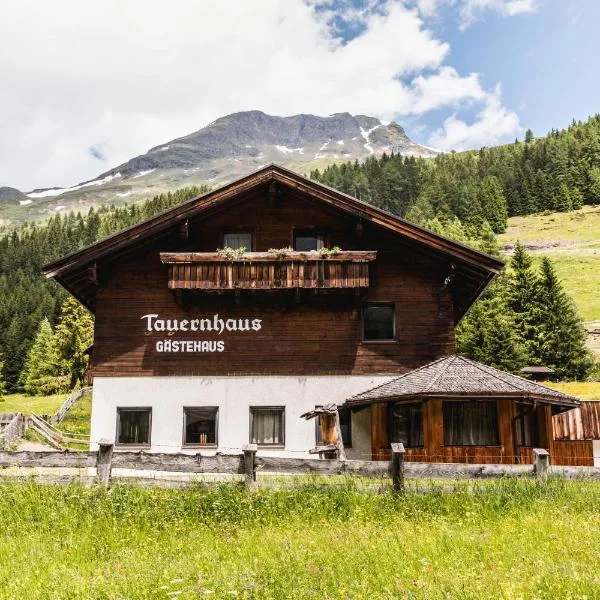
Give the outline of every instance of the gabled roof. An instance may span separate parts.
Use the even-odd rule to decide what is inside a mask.
[[[469,359],[454,355],[437,360],[372,389],[352,397],[344,403],[348,406],[359,406],[377,402],[407,399],[422,399],[432,397],[450,397],[479,398],[483,397],[506,398],[518,398],[569,407],[580,406],[580,401],[576,398],[521,377],[508,373]]]
[[[503,267],[503,261],[411,223],[390,213],[275,164],[271,164],[249,175],[215,190],[199,196],[125,229],[89,246],[48,264],[42,269],[46,277],[53,277],[93,312],[95,305],[96,285],[89,282],[88,270],[96,261],[109,260],[129,251],[153,238],[164,234],[179,224],[217,209],[226,207],[227,203],[250,191],[273,182],[301,193],[341,211],[377,226],[445,259],[456,268],[454,272],[454,285],[463,287],[465,291],[455,303],[456,322],[460,319],[487,285]]]

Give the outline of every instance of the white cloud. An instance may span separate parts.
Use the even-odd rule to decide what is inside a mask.
[[[461,24],[461,28],[465,29],[475,21],[481,14],[487,10],[495,11],[501,15],[507,17],[516,16],[522,14],[534,12],[537,8],[537,0],[462,0],[460,10]]]
[[[460,27],[463,30],[467,28],[487,11],[494,12],[504,17],[510,17],[537,11],[539,0],[415,0],[416,5],[421,15],[425,18],[430,18],[436,16],[441,6],[448,5],[457,8],[459,17]]]
[[[483,108],[473,123],[469,124],[454,115],[446,119],[442,128],[433,133],[429,140],[430,145],[443,150],[464,150],[478,147],[495,145],[509,138],[517,136],[522,130],[517,115],[502,106],[500,86],[497,86],[493,93],[486,94]]]
[[[282,115],[304,112],[324,115],[342,111],[370,114],[388,120],[397,115],[417,115],[443,106],[455,108],[466,103],[487,99],[475,73],[464,77],[444,63],[450,46],[427,29],[418,11],[400,0],[369,1],[361,11],[352,12],[352,4],[347,4],[343,18],[361,23],[362,33],[345,44],[327,24],[331,8],[317,12],[314,0],[261,0],[259,4],[243,0],[166,3],[162,0],[103,1],[57,0],[47,4],[32,0],[5,0],[3,7],[3,34],[0,38],[0,132],[0,185],[12,185],[27,191],[38,186],[72,186],[174,137],[185,135],[226,114],[242,110],[256,109]],[[100,148],[104,161],[97,160],[89,148]]]

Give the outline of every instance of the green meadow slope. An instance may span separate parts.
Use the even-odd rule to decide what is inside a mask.
[[[573,298],[586,324],[586,329],[590,332],[589,344],[600,357],[600,206],[586,206],[580,210],[563,213],[549,213],[510,218],[507,232],[499,236],[504,252],[509,256],[516,241],[520,240],[535,257],[548,256],[553,260],[559,276],[563,281],[566,289]]]

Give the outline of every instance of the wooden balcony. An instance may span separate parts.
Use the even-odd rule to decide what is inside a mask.
[[[161,262],[169,265],[169,288],[180,290],[270,290],[307,288],[312,289],[338,289],[365,288],[369,286],[369,263],[376,259],[376,251],[341,251],[331,256],[324,256],[317,252],[305,252],[288,251],[284,252],[249,252],[231,259],[219,253],[160,253]]]

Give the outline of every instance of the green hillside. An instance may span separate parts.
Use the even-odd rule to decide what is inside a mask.
[[[543,255],[549,256],[552,260],[559,276],[562,280],[568,293],[572,296],[590,332],[600,329],[600,206],[587,206],[579,210],[566,213],[549,213],[510,218],[507,231],[498,238],[505,253],[509,255],[514,244],[519,239],[538,260]],[[594,334],[589,337],[588,344],[600,355],[600,335]]]

